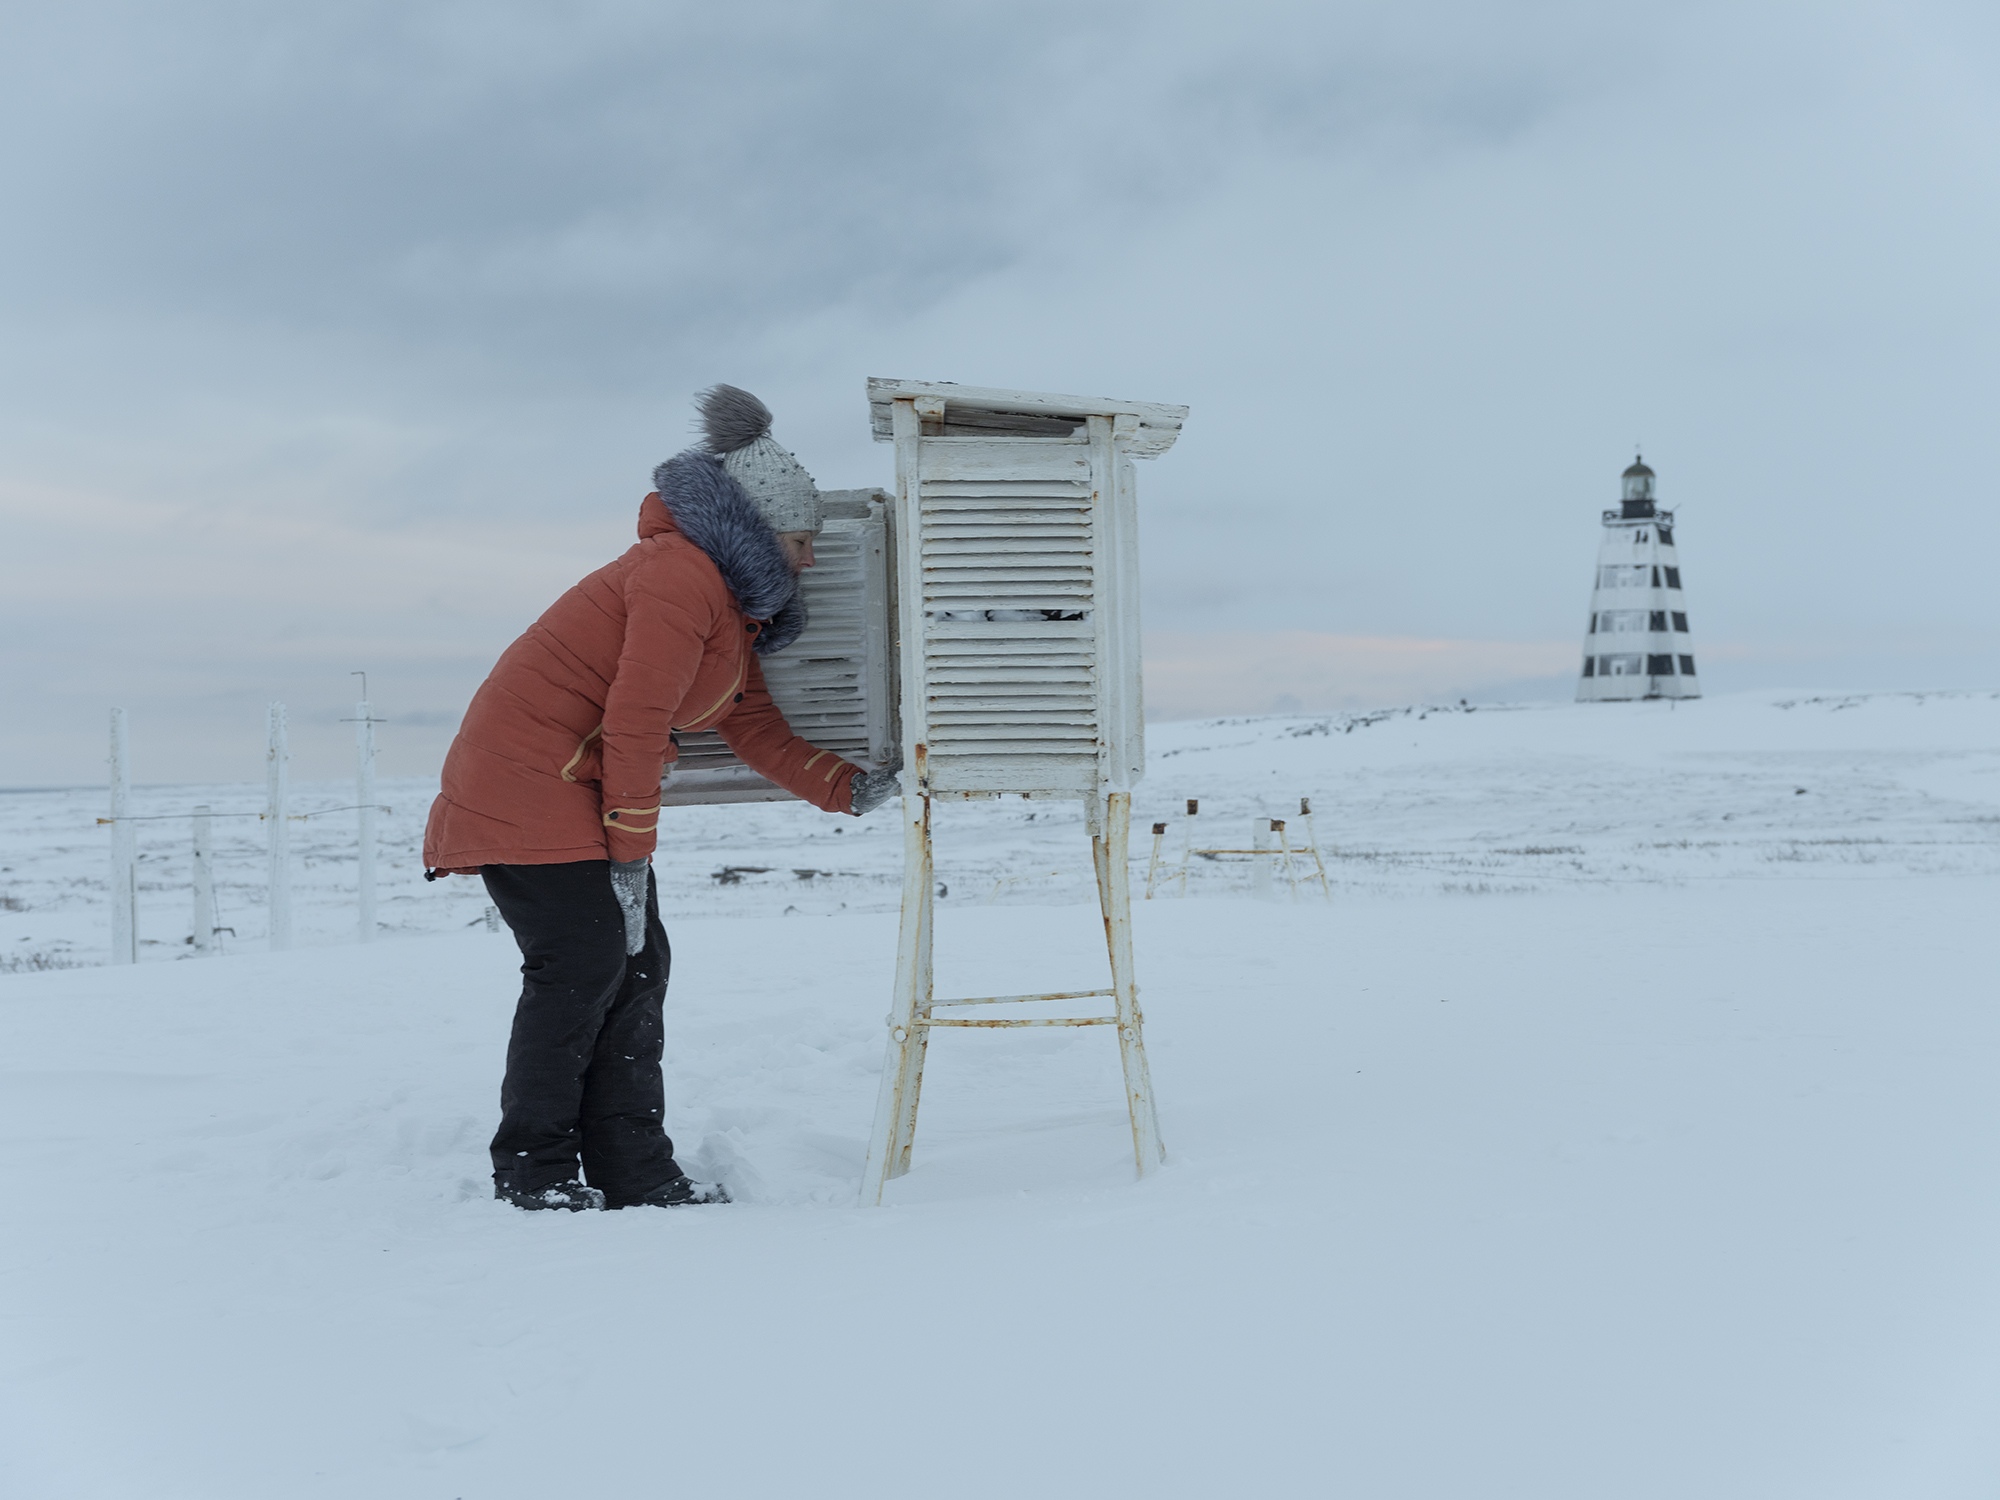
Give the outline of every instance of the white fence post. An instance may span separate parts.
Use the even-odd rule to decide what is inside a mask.
[[[138,937],[136,911],[136,826],[129,816],[129,757],[126,709],[113,708],[110,717],[109,819],[111,830],[111,862],[110,873],[111,921],[110,962],[119,965],[137,963]]]
[[[216,923],[213,884],[211,807],[206,804],[195,807],[193,817],[192,871],[193,898],[192,945],[197,956],[208,956],[213,952]]]
[[[268,715],[267,784],[269,949],[274,952],[289,948],[291,941],[291,908],[289,874],[288,803],[288,745],[286,711],[283,703],[272,703]]]
[[[376,934],[376,828],[375,750],[370,702],[364,697],[356,706],[358,875],[357,880],[359,942],[370,942]]]

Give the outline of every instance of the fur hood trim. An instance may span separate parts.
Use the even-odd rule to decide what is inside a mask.
[[[754,642],[757,655],[771,655],[795,642],[806,626],[806,610],[797,583],[775,534],[741,486],[712,454],[691,448],[659,465],[653,473],[654,484],[677,529],[714,563],[744,614],[769,623]]]

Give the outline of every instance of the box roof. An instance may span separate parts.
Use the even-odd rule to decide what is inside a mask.
[[[901,397],[935,398],[944,401],[942,436],[991,437],[1016,436],[1068,436],[1090,416],[1136,418],[1137,430],[1127,447],[1133,457],[1153,458],[1172,447],[1188,414],[1187,406],[1052,393],[975,387],[946,382],[928,382],[872,377],[867,382],[872,431],[878,442],[891,440],[891,404]]]

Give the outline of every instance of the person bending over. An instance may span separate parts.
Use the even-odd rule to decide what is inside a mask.
[[[813,539],[823,523],[819,490],[805,468],[770,437],[771,413],[749,392],[719,384],[698,396],[706,442],[660,464],[639,510],[637,544],[569,590],[502,655],[473,699],[448,753],[424,838],[426,877],[479,874],[522,951],[524,983],[512,1026],[492,1156],[496,1197],[525,1209],[625,1208],[729,1201],[721,1185],[693,1183],[679,1167],[663,1124],[663,1002],[671,962],[651,870],[663,771],[677,756],[673,730],[714,730],[755,772],[827,812],[862,814],[899,791],[894,769],[869,773],[794,735],[767,692],[758,660],[792,645],[806,625],[797,574],[813,564]]]

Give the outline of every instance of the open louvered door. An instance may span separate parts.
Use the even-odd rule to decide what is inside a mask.
[[[882,490],[823,491],[827,522],[815,542],[816,565],[800,577],[808,615],[808,627],[792,647],[759,661],[772,697],[796,734],[865,768],[887,765],[899,746],[895,653],[892,520]],[[662,785],[663,806],[788,799],[791,795],[744,765],[715,731],[680,734],[679,757]]]

